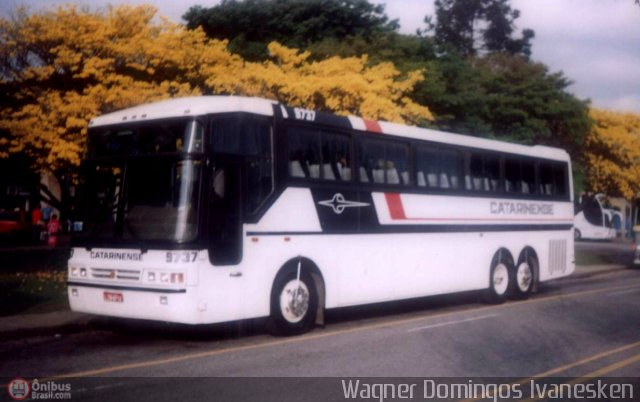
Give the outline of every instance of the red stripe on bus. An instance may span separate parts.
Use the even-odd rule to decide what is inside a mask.
[[[395,193],[385,193],[385,196],[390,213],[391,219],[396,220],[407,220],[406,216],[400,195],[401,194]]]
[[[370,132],[377,133],[382,133],[382,129],[378,121],[363,119],[365,126],[366,130]]]

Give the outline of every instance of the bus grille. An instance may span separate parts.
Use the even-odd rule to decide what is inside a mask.
[[[567,267],[567,240],[550,240],[549,245],[549,273],[552,274],[560,272],[562,273],[566,271]]]
[[[140,270],[122,269],[96,268],[92,268],[92,274],[93,278],[102,279],[125,280],[136,281],[140,280]]]

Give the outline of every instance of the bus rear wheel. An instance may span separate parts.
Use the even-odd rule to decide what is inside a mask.
[[[510,293],[512,298],[521,300],[528,298],[532,291],[534,284],[535,276],[534,272],[535,272],[534,268],[535,260],[531,257],[527,257],[519,262],[519,264],[513,272],[513,288]]]
[[[487,294],[487,301],[492,304],[499,304],[505,302],[511,290],[513,281],[512,280],[513,263],[510,257],[502,256],[498,254],[493,260],[490,272],[489,283],[489,288]]]
[[[291,271],[276,279],[271,297],[271,319],[274,332],[279,335],[296,335],[304,333],[311,329],[315,320],[315,314],[317,310],[318,296],[312,279],[307,273],[301,272],[299,278],[296,271]]]

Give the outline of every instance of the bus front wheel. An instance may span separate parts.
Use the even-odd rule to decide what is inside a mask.
[[[299,277],[297,271],[293,270],[288,272],[276,279],[271,297],[271,318],[274,332],[279,335],[296,335],[304,333],[311,329],[315,320],[315,314],[317,310],[318,296],[311,276],[305,272],[300,272]]]

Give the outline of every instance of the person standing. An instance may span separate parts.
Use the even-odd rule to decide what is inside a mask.
[[[32,241],[35,243],[39,243],[41,239],[41,235],[43,227],[42,214],[40,207],[36,206],[31,212],[31,219]]]
[[[41,214],[42,212],[42,220],[45,224],[49,222],[50,219],[53,212],[53,208],[50,205],[46,204],[47,205],[43,208],[42,209]]]
[[[57,214],[53,213],[47,225],[47,232],[48,234],[47,245],[56,247],[57,243],[57,236],[61,228],[61,224],[58,218]]]

